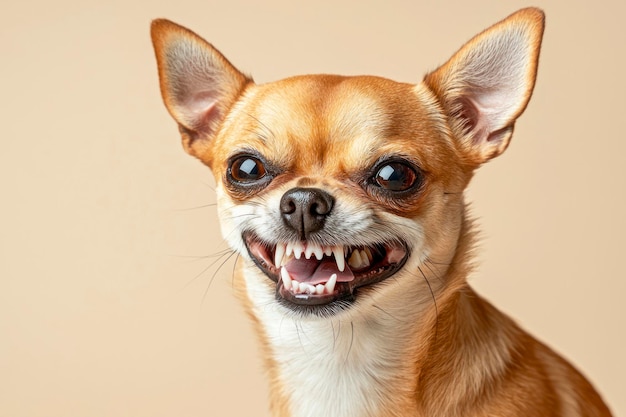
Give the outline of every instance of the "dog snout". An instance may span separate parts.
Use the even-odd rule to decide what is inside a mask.
[[[331,212],[334,204],[334,199],[329,193],[317,188],[293,188],[285,193],[282,197],[280,203],[280,207],[281,215],[286,226],[296,232],[301,239],[306,239],[310,234],[320,230],[324,225],[326,219]]]

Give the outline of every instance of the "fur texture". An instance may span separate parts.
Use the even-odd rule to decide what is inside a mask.
[[[474,236],[463,193],[477,167],[507,149],[516,121],[528,104],[534,85],[544,24],[544,14],[538,9],[523,9],[476,36],[419,85],[404,84],[377,77],[299,76],[259,86],[240,72],[213,47],[191,31],[165,20],[154,21],[152,29],[164,103],[179,125],[185,150],[210,167],[215,176],[222,235],[241,257],[236,270],[236,288],[258,334],[271,386],[271,410],[276,417],[509,416],[610,416],[607,406],[579,372],[475,293],[468,284]],[[320,279],[321,270],[331,271]]]

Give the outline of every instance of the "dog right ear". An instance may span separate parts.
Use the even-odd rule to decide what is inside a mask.
[[[178,123],[182,138],[183,146],[188,153],[206,161],[210,141],[215,135],[227,112],[245,88],[252,80],[236,69],[217,49],[190,30],[165,19],[156,19],[151,24],[151,36],[157,60],[161,92],[165,105],[172,116]]]
[[[524,110],[531,96],[535,82],[540,49],[544,27],[544,12],[535,8],[527,8],[519,11],[484,31],[465,44],[449,61],[425,77],[424,82],[435,94],[442,105],[457,139],[471,162],[477,166],[502,153],[507,147],[513,133],[515,121]]]

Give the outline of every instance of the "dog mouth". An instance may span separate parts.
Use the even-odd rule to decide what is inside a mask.
[[[248,251],[254,262],[272,281],[276,282],[276,299],[286,301],[289,307],[326,305],[338,301],[354,301],[358,289],[373,285],[387,279],[401,269],[409,256],[408,246],[404,242],[382,243],[367,245],[340,245],[328,246],[309,241],[303,242],[281,242],[271,244],[263,241],[253,234],[246,234],[244,238]]]

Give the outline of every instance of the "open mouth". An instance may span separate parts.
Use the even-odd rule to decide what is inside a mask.
[[[252,234],[246,234],[244,238],[248,251],[256,265],[271,279],[277,284],[276,297],[297,305],[310,306],[330,304],[335,301],[353,301],[357,289],[378,283],[391,276],[403,266],[408,256],[407,246],[402,243],[383,243],[364,246],[326,246],[311,242],[287,242],[275,244],[268,244]]]

